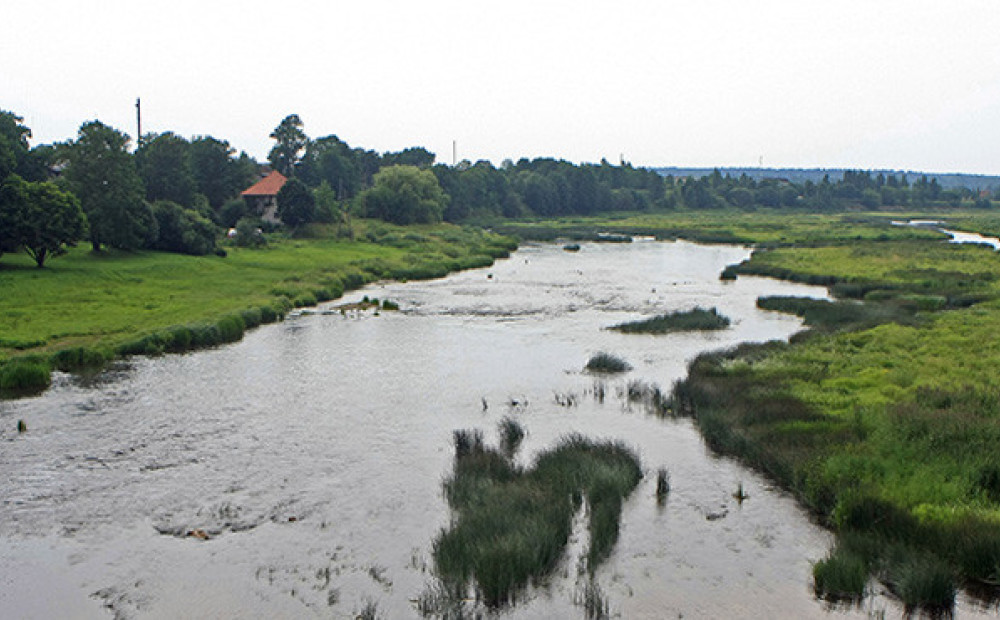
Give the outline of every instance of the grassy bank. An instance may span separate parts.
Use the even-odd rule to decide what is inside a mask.
[[[772,343],[701,356],[691,364],[689,377],[675,386],[675,409],[695,417],[707,442],[718,451],[735,455],[772,476],[840,534],[841,545],[815,567],[817,591],[823,596],[860,596],[870,578],[879,579],[911,607],[948,609],[958,583],[1000,583],[1000,421],[1000,345],[994,336],[1000,328],[1000,256],[988,248],[909,240],[772,249],[756,253],[739,271],[808,282],[820,277],[850,301],[831,302],[785,298],[759,299],[760,307],[798,313],[817,329],[786,344]]]
[[[290,309],[336,298],[349,290],[380,279],[419,279],[439,277],[456,270],[488,265],[514,248],[514,241],[476,229],[447,226],[401,228],[378,222],[359,222],[355,241],[340,239],[321,228],[314,230],[315,237],[306,239],[273,238],[267,247],[260,249],[227,247],[228,257],[199,257],[153,252],[104,252],[97,254],[79,246],[41,270],[34,268],[26,256],[3,255],[0,268],[0,365],[20,367],[27,355],[32,362],[69,369],[103,362],[117,355],[185,350],[239,339],[245,329],[280,318]],[[10,380],[3,388],[24,387]]]
[[[683,331],[721,330],[727,328],[730,324],[730,319],[718,312],[717,308],[704,309],[697,307],[687,311],[677,311],[656,316],[648,319],[625,323],[613,326],[610,329],[625,333],[642,334],[662,334]]]

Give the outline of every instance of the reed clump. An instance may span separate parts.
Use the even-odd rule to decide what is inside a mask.
[[[48,361],[38,356],[24,356],[26,357],[13,358],[4,362],[0,366],[0,390],[14,392],[25,392],[46,389],[51,383],[51,370]]]
[[[591,356],[586,365],[585,369],[590,372],[610,374],[621,373],[629,371],[632,367],[627,361],[622,358],[607,352],[598,352]]]
[[[722,314],[714,307],[707,309],[697,307],[690,310],[667,313],[643,320],[625,323],[613,326],[610,329],[626,333],[661,334],[684,331],[700,331],[719,330],[727,328],[731,322],[729,318]]]
[[[487,606],[497,608],[513,602],[529,581],[546,575],[556,566],[571,533],[573,515],[585,500],[589,508],[590,543],[588,561],[591,569],[606,556],[617,540],[622,500],[635,488],[642,476],[638,458],[633,451],[619,443],[592,441],[576,435],[561,439],[555,447],[540,454],[531,470],[519,468],[496,449],[456,451],[455,472],[445,483],[445,495],[456,515],[451,527],[441,532],[434,541],[434,555],[440,578],[449,583],[474,583],[476,592]]]

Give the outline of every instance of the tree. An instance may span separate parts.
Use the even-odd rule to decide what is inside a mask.
[[[308,140],[302,129],[303,123],[297,114],[291,114],[283,119],[269,136],[277,142],[270,152],[268,158],[273,168],[287,177],[291,177],[294,173],[295,166],[299,159],[299,155],[305,147]]]
[[[159,233],[158,238],[151,248],[170,252],[181,253],[199,256],[208,254],[214,250],[217,230],[214,224],[196,211],[169,201],[159,201],[152,204],[152,211],[157,221]]]
[[[293,228],[313,221],[315,217],[315,199],[312,193],[305,184],[296,178],[291,178],[282,186],[277,195],[277,208],[276,215],[287,225]]]
[[[156,240],[156,222],[143,198],[144,192],[142,181],[136,170],[132,156],[127,150],[129,137],[125,134],[96,120],[82,124],[77,139],[68,147],[69,164],[65,174],[69,187],[79,198],[90,225],[90,240],[95,251],[100,251],[102,244],[121,249],[138,249]]]
[[[22,124],[23,118],[9,111],[0,110],[0,182],[16,171],[29,152],[28,140],[31,136],[31,130]]]
[[[64,253],[66,245],[73,246],[84,234],[85,218],[79,202],[73,194],[61,190],[52,182],[25,182],[19,175],[11,174],[0,186],[0,247],[12,248],[22,247],[41,269],[47,258]]]
[[[231,198],[250,185],[256,176],[257,164],[244,152],[238,158],[234,157],[234,149],[225,141],[209,136],[199,136],[192,140],[189,147],[189,156],[197,192],[204,195],[213,209],[218,210]]]
[[[430,168],[434,163],[436,158],[435,154],[422,147],[410,147],[399,152],[388,152],[383,155],[382,160],[382,165],[388,167],[388,166],[407,165],[422,168]]]
[[[139,173],[145,185],[147,201],[169,200],[189,208],[193,203],[196,186],[190,156],[190,145],[187,140],[171,132],[156,135],[149,135],[141,143],[136,153],[136,162]]]
[[[433,172],[412,166],[392,166],[381,170],[374,175],[374,187],[361,194],[369,216],[402,225],[418,223],[433,223],[440,222],[449,198],[441,188]]]

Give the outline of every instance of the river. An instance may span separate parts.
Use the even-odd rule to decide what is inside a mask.
[[[892,601],[876,594],[858,607],[829,610],[811,591],[811,563],[826,555],[832,535],[812,522],[791,497],[732,460],[711,455],[691,421],[655,418],[617,395],[631,379],[669,388],[697,353],[749,341],[785,339],[802,327],[798,318],[756,309],[758,295],[826,295],[826,289],[753,277],[720,282],[720,270],[749,256],[745,247],[640,241],[629,244],[585,244],[573,254],[555,245],[527,245],[496,265],[431,281],[374,285],[336,302],[358,301],[363,295],[396,301],[400,312],[340,314],[331,304],[252,331],[239,343],[184,355],[132,359],[91,378],[56,373],[52,387],[39,397],[0,402],[0,584],[0,616],[21,618],[352,617],[370,605],[384,618],[420,617],[414,602],[433,581],[432,540],[451,518],[440,485],[452,468],[452,430],[478,427],[494,442],[498,420],[514,415],[529,432],[519,456],[523,463],[567,433],[623,440],[637,449],[648,474],[624,506],[620,542],[595,575],[613,613],[625,618],[702,617],[858,617],[900,610]],[[734,321],[728,330],[655,336],[623,334],[603,329],[616,323],[693,306],[715,307]],[[582,617],[577,577],[567,563],[504,617]],[[635,367],[624,378],[608,380],[604,402],[593,397],[596,378],[581,369],[597,350],[619,354]],[[654,500],[655,470],[670,470],[672,491],[664,506]],[[740,504],[732,496],[741,483],[750,497]],[[28,433],[16,434],[18,419],[26,420]],[[977,613],[963,597],[959,612]]]

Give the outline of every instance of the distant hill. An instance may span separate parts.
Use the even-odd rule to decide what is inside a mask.
[[[749,168],[721,167],[717,168],[723,176],[728,175],[737,178],[744,174],[757,181],[769,178],[783,179],[799,184],[806,181],[819,182],[825,175],[829,175],[831,182],[842,180],[845,169]],[[897,176],[904,175],[911,184],[925,174],[929,179],[936,178],[941,186],[946,189],[965,187],[974,190],[989,190],[995,193],[1000,187],[1000,176],[994,176],[956,173],[928,173],[912,171],[890,170],[869,170],[873,178],[880,173],[887,175],[893,174]],[[715,168],[696,168],[661,167],[652,169],[664,176],[687,177],[687,176],[700,177],[711,175]]]

